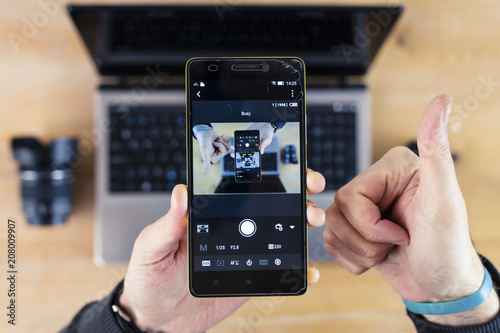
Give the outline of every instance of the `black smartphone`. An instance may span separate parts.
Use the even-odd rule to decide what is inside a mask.
[[[293,57],[274,58],[196,58],[189,60],[186,66],[187,130],[189,290],[194,297],[298,295],[305,293],[307,286],[306,162],[305,97],[305,66],[301,59]],[[289,145],[296,147],[297,163],[283,163],[282,152]]]
[[[235,182],[261,182],[261,172],[260,139],[260,134],[259,130],[245,130],[241,131],[235,131],[234,134]]]

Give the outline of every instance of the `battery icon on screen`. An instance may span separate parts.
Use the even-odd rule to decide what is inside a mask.
[[[280,86],[284,85],[284,81],[277,81],[277,85]]]
[[[289,107],[298,107],[298,102],[290,102],[289,105]]]

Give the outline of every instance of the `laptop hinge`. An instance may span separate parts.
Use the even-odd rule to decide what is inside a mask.
[[[120,86],[126,86],[127,84],[127,77],[125,75],[121,75],[117,77],[117,85]]]

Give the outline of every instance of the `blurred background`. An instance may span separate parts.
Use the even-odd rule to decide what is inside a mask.
[[[126,264],[114,264],[99,268],[94,264],[92,256],[94,209],[94,148],[92,134],[92,97],[98,85],[102,82],[65,7],[66,0],[2,0],[0,7],[0,204],[2,215],[0,239],[0,307],[7,306],[6,289],[7,260],[6,247],[8,218],[16,220],[18,284],[16,328],[10,326],[2,309],[0,332],[53,332],[62,328],[85,303],[104,297],[122,279],[126,271]],[[479,251],[499,266],[500,262],[500,170],[500,65],[500,2],[491,0],[448,0],[366,1],[307,1],[307,4],[403,5],[405,9],[365,76],[353,80],[364,82],[371,92],[373,161],[378,160],[391,146],[404,145],[415,139],[420,116],[430,100],[441,92],[454,96],[454,108],[451,116],[450,137],[452,150],[458,157],[456,164],[457,174],[468,208],[471,233]],[[321,281],[300,298],[254,299],[209,332],[300,332],[313,329],[319,332],[415,332],[398,295],[373,271],[354,278],[334,263],[320,263]],[[37,136],[47,142],[59,136],[77,136],[80,141],[80,161],[76,166],[74,209],[66,223],[57,227],[35,227],[28,225],[22,211],[18,167],[12,156],[10,141],[13,136]],[[211,0],[197,3],[232,6],[249,3],[302,4],[306,1],[276,1]],[[141,3],[137,1],[75,1],[74,4]],[[24,36],[22,26],[39,19],[36,29]],[[44,15],[44,3],[57,6],[52,15]],[[148,3],[173,3],[165,1],[148,1]],[[12,35],[23,36],[13,42]]]

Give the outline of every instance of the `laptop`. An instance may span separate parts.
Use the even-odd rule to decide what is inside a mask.
[[[323,173],[327,181],[326,191],[310,198],[325,210],[333,201],[334,192],[371,164],[371,123],[370,94],[367,86],[348,84],[348,78],[363,76],[402,11],[402,7],[296,6],[128,5],[68,5],[68,11],[104,83],[96,89],[94,104],[94,129],[98,134],[95,144],[95,196],[94,261],[98,265],[129,260],[135,239],[143,228],[165,214],[169,208],[171,191],[175,185],[186,181],[184,67],[187,60],[195,56],[299,56],[305,61],[307,74],[308,167]],[[263,175],[269,179],[268,185],[276,189],[280,187],[279,170],[284,163],[293,163],[293,147],[284,146],[277,140],[266,151],[266,159],[263,163]],[[321,262],[332,258],[324,251],[323,228],[309,228],[309,258]],[[231,159],[224,159],[220,166],[221,178],[231,175]]]

